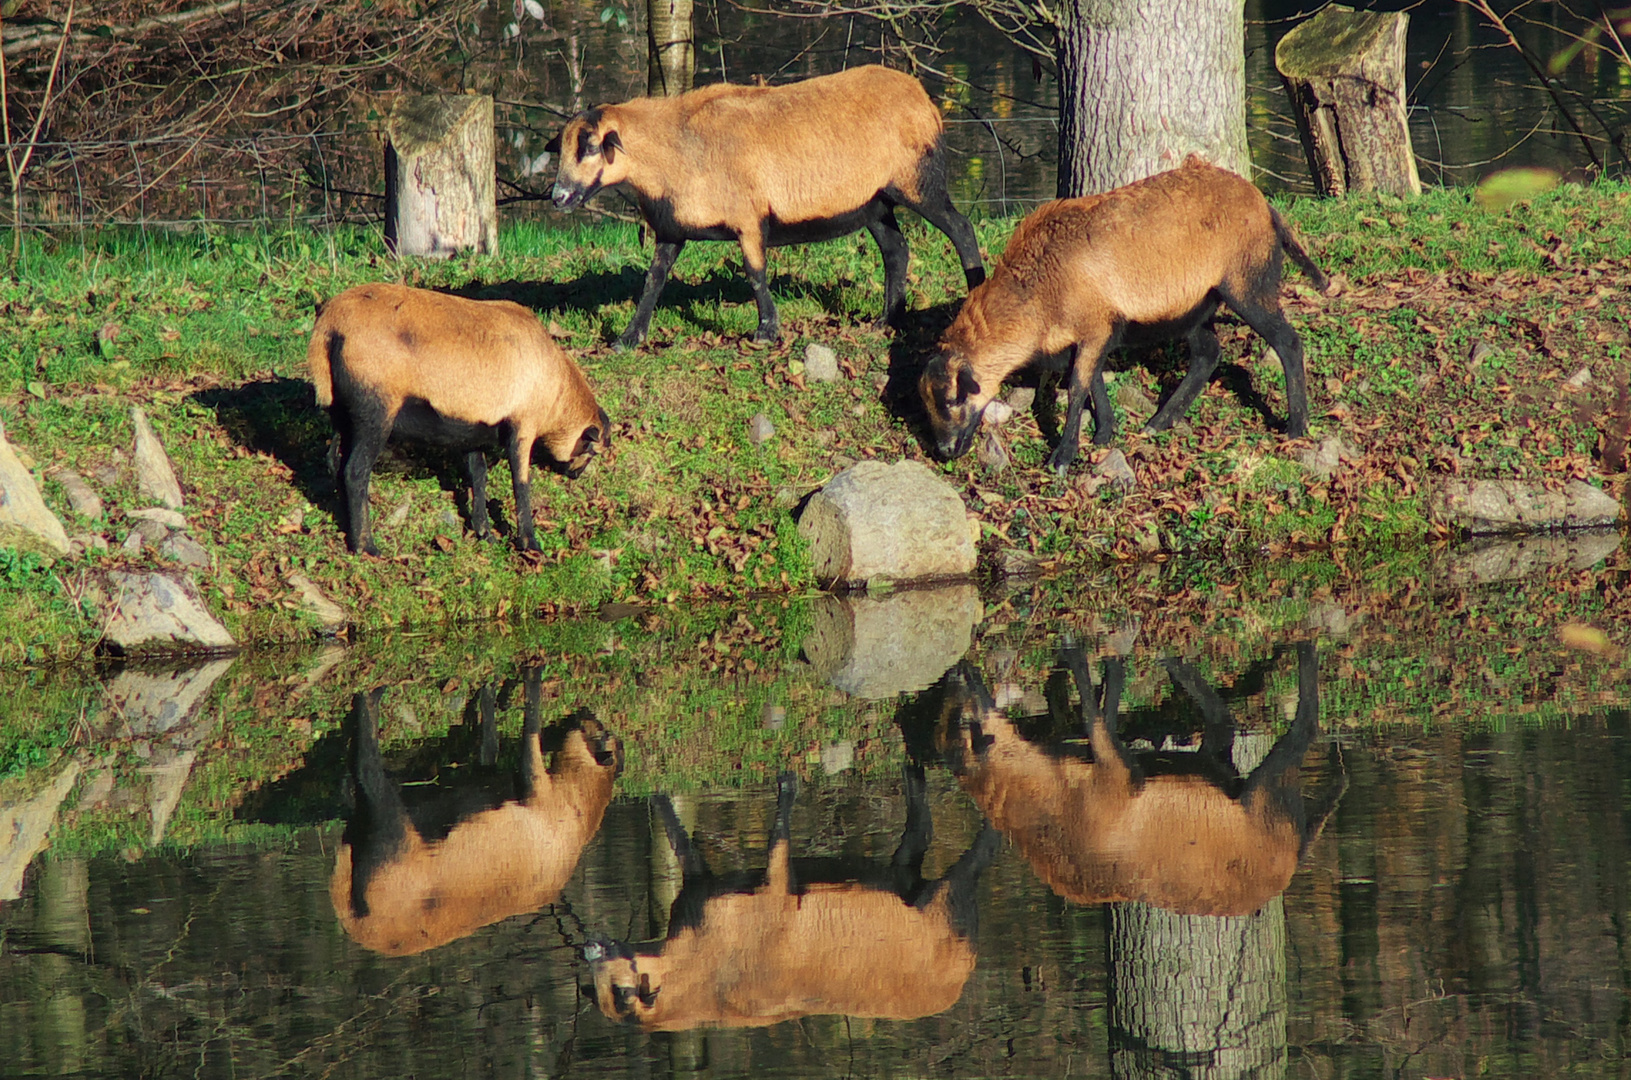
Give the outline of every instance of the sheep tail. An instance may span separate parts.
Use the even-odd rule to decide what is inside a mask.
[[[1329,278],[1311,259],[1279,212],[1271,205],[1269,210],[1276,234],[1284,250],[1307,276],[1318,291],[1322,294],[1326,293],[1330,284]]]

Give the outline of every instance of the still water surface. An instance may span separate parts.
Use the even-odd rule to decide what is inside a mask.
[[[1391,586],[1379,602],[1301,600],[1282,628],[1244,627],[1229,595],[1169,607],[1207,617],[1061,613],[1038,593],[980,598],[968,591],[736,613],[707,626],[638,616],[568,629],[519,649],[424,640],[418,661],[337,648],[286,664],[114,678],[81,713],[96,741],[3,782],[6,822],[51,830],[0,911],[0,1071],[7,1075],[312,1076],[1624,1076],[1630,1031],[1631,735],[1622,662],[1571,654],[1554,645],[1559,599],[1624,589],[1626,573],[1600,570],[1528,592],[1436,586],[1425,609]],[[62,686],[38,684],[34,700],[52,709]]]

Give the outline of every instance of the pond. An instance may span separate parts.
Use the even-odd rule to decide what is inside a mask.
[[[1622,1076],[1631,1032],[1631,729],[1619,643],[1631,576],[1618,536],[1588,544],[1444,554],[1404,569],[1308,563],[1226,574],[1216,567],[1148,566],[1091,583],[1054,581],[718,609],[612,610],[589,622],[481,629],[220,660],[204,667],[6,676],[0,815],[0,1046],[8,1075],[395,1076]]]

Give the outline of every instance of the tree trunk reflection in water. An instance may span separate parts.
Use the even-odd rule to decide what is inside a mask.
[[[1286,933],[1283,897],[1276,896],[1257,913],[1249,916],[1183,915],[1141,903],[1108,904],[1106,924],[1111,1027],[1111,1069],[1116,1078],[1282,1076],[1287,1061]],[[1238,772],[1247,776],[1266,757],[1274,742],[1268,732],[1236,734],[1232,756]]]

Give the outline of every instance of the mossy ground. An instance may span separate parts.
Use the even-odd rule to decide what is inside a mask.
[[[104,521],[76,521],[58,484],[45,480],[45,496],[73,533],[100,532],[114,548],[54,563],[13,556],[0,564],[0,665],[82,658],[99,635],[82,595],[92,571],[158,559],[118,552],[140,501],[128,466],[131,405],[145,407],[182,477],[191,529],[215,560],[198,578],[207,601],[240,641],[267,643],[311,636],[286,575],[302,571],[349,611],[358,633],[591,609],[603,603],[801,593],[814,585],[789,508],[841,468],[864,457],[923,457],[911,387],[916,371],[965,291],[946,239],[912,220],[911,324],[893,336],[871,326],[883,299],[879,259],[866,235],[773,253],[771,269],[785,336],[775,348],[750,347],[754,311],[734,248],[694,243],[682,255],[643,350],[620,354],[608,345],[629,319],[649,255],[633,226],[609,222],[558,233],[518,227],[504,233],[500,255],[404,265],[383,256],[378,232],[361,227],[320,234],[107,234],[30,240],[24,259],[0,285],[0,319],[11,347],[0,369],[0,412],[8,437],[40,466],[65,465],[92,479],[112,508]],[[1296,201],[1287,210],[1317,261],[1340,282],[1335,296],[1317,297],[1291,272],[1285,304],[1308,349],[1314,440],[1339,434],[1362,454],[1328,479],[1313,477],[1296,460],[1314,442],[1284,440],[1271,426],[1283,413],[1278,365],[1262,362],[1263,343],[1231,317],[1219,321],[1225,363],[1183,426],[1144,438],[1124,414],[1118,442],[1139,480],[1126,495],[1092,481],[1093,450],[1066,481],[1041,469],[1048,446],[1027,414],[1002,430],[1013,465],[990,474],[971,457],[941,467],[982,519],[988,549],[1021,548],[1066,569],[1178,553],[1218,562],[1315,547],[1392,550],[1443,535],[1424,510],[1423,486],[1436,474],[1585,478],[1623,494],[1629,407],[1624,396],[1631,349],[1624,296],[1631,283],[1631,189],[1569,186],[1497,212],[1481,209],[1465,191],[1434,190],[1419,200]],[[372,496],[381,560],[346,555],[325,460],[330,429],[304,378],[304,350],[317,302],[349,286],[379,279],[514,298],[534,308],[579,358],[614,422],[614,451],[575,483],[544,474],[534,486],[542,557],[468,536],[457,463],[410,450],[380,467]],[[1112,382],[1154,399],[1182,373],[1181,348],[1114,358]],[[834,346],[846,376],[836,384],[807,383],[800,358],[810,340]],[[987,258],[1002,251],[1012,220],[978,223]],[[498,521],[512,518],[505,468],[491,480]],[[747,422],[763,412],[777,434],[756,446]]]

